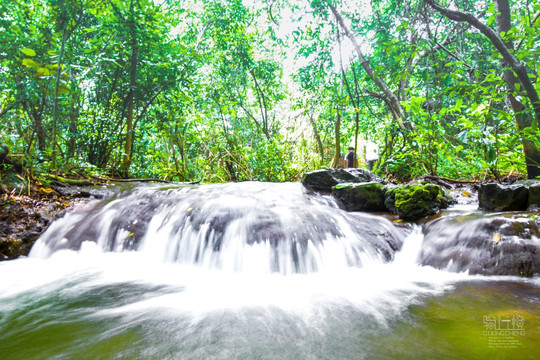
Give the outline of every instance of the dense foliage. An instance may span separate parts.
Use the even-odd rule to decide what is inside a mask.
[[[229,0],[41,0],[15,1],[0,0],[0,142],[23,161],[30,173],[67,172],[76,169],[115,176],[156,177],[175,180],[236,181],[255,179],[263,181],[295,180],[305,170],[339,165],[339,157],[347,146],[355,146],[362,164],[365,141],[375,142],[380,152],[375,171],[403,181],[426,173],[456,178],[496,176],[509,173],[540,176],[540,112],[538,70],[540,59],[540,4],[526,0],[468,1],[327,0],[299,1],[273,0],[255,1]]]

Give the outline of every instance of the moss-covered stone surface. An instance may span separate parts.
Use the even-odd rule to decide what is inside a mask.
[[[332,188],[332,193],[341,203],[344,208],[349,211],[385,211],[386,209],[384,202],[386,190],[382,184],[375,182],[370,182],[366,183],[354,183],[338,184]]]
[[[426,216],[432,215],[441,209],[447,208],[449,204],[449,200],[440,186],[432,184],[427,184],[423,185],[417,184],[395,187],[386,191],[385,204],[389,211],[399,215],[403,219],[414,221]]]

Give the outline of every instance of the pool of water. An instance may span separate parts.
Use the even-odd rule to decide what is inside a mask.
[[[446,272],[400,260],[399,255],[395,262],[322,273],[285,275],[279,274],[254,274],[227,272],[177,264],[149,263],[136,252],[101,253],[92,244],[78,252],[63,251],[47,259],[21,259],[0,264],[0,346],[3,359],[365,359],[506,358],[533,359],[540,351],[540,285],[538,281],[504,277],[485,277]],[[488,326],[492,318],[499,322],[494,330]]]

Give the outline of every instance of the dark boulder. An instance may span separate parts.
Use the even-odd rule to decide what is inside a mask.
[[[504,185],[493,183],[481,185],[478,195],[479,203],[479,208],[490,211],[508,211],[525,210],[528,206],[528,202],[529,190],[527,186],[522,184]]]
[[[371,182],[367,183],[352,183],[338,184],[332,188],[332,195],[339,200],[343,208],[348,211],[385,211],[386,209],[384,202],[386,190],[383,185],[377,182]]]
[[[540,274],[540,244],[537,240],[540,234],[538,217],[533,214],[514,214],[506,214],[506,216],[487,217],[483,215],[474,215],[437,219],[425,225],[424,230],[425,235],[420,258],[421,265],[429,265],[436,268],[459,272],[467,271],[471,274],[494,275],[512,275],[530,277]]]
[[[406,220],[414,221],[427,216],[435,214],[440,210],[448,207],[450,200],[446,195],[440,186],[432,184],[412,184],[391,188],[386,192],[385,203],[388,210]]]
[[[528,198],[527,207],[536,206],[536,207],[540,207],[540,181],[537,181],[536,183],[529,186],[529,194]]]
[[[331,193],[333,187],[339,184],[346,183],[383,182],[383,180],[370,171],[364,169],[356,168],[338,169],[331,168],[327,169],[322,169],[309,172],[304,174],[301,181],[304,186],[313,190],[317,191]]]

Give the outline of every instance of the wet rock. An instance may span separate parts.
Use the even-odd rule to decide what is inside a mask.
[[[406,220],[414,221],[427,216],[435,214],[440,210],[448,207],[450,200],[445,194],[440,186],[432,184],[414,184],[395,187],[390,189],[386,192],[385,203],[388,210]]]
[[[537,239],[540,235],[538,216],[534,213],[522,214],[513,213],[506,216],[487,217],[480,215],[461,216],[454,218],[444,218],[433,221],[424,227],[425,235],[420,260],[421,264],[458,272],[467,271],[472,274],[493,275],[512,275],[530,277],[540,274],[540,244]]]
[[[343,208],[348,211],[385,211],[386,209],[384,202],[385,198],[386,190],[383,185],[377,182],[371,182],[367,183],[352,183],[338,184],[332,188],[332,195],[339,200]]]
[[[490,211],[507,211],[526,210],[528,201],[529,191],[527,186],[522,184],[504,185],[494,183],[484,184],[480,187],[478,195],[479,203],[479,208]]]
[[[538,208],[540,207],[540,181],[536,182],[538,183],[529,186],[529,193],[527,205],[528,208],[535,206]]]
[[[304,186],[305,186],[316,191],[331,193],[333,187],[339,184],[346,183],[383,182],[383,180],[371,172],[365,169],[356,168],[338,169],[330,168],[328,169],[322,169],[309,172],[304,174],[301,181]]]

